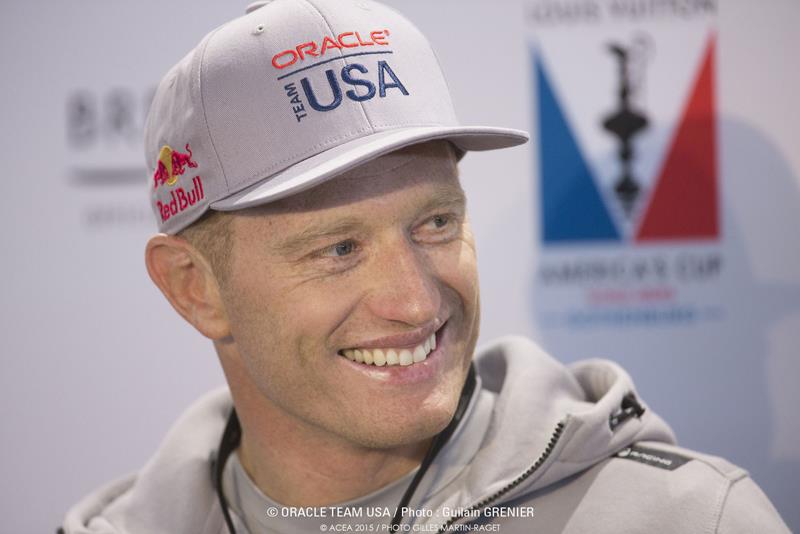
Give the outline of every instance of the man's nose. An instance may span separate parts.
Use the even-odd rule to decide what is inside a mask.
[[[383,319],[412,326],[424,326],[435,320],[441,305],[441,296],[435,273],[429,257],[422,248],[404,239],[400,239],[391,246],[387,246],[376,256],[372,266],[374,274],[374,284],[367,299],[368,306],[373,314]]]

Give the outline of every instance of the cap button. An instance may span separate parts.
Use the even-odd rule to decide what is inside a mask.
[[[272,2],[274,0],[261,0],[250,3],[246,8],[246,14],[248,14],[259,9],[260,8]]]

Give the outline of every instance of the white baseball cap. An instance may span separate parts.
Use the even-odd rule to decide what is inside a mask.
[[[413,24],[392,9],[371,0],[275,0],[252,4],[244,16],[228,22],[207,35],[199,45],[170,70],[158,86],[145,127],[145,151],[150,174],[151,202],[161,231],[172,235],[190,225],[209,209],[227,211],[256,206],[303,191],[384,154],[420,142],[446,138],[460,151],[489,150],[520,145],[529,139],[525,132],[510,129],[459,125],[440,66],[427,40]]]

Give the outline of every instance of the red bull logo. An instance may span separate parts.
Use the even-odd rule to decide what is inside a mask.
[[[192,151],[188,143],[185,146],[186,153],[179,152],[166,145],[160,151],[154,175],[154,190],[163,185],[173,186],[177,183],[178,177],[184,174],[187,167],[192,168],[197,168],[198,164],[192,160]]]
[[[194,205],[205,199],[204,191],[201,177],[197,176],[192,179],[192,187],[188,191],[181,186],[169,191],[170,198],[168,202],[157,201],[156,204],[163,223]]]

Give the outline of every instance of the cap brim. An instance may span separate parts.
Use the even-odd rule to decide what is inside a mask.
[[[283,198],[313,187],[377,157],[411,145],[434,140],[447,140],[463,151],[484,151],[518,146],[528,141],[528,134],[520,130],[486,127],[413,127],[376,133],[345,143],[302,161],[243,190],[210,204],[211,210],[230,211],[256,206]]]

